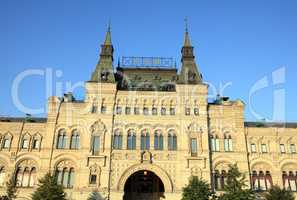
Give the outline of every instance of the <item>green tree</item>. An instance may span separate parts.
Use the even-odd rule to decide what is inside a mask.
[[[98,191],[93,191],[90,195],[87,200],[104,200],[105,198],[104,199]]]
[[[195,176],[192,176],[190,179],[189,184],[184,188],[183,189],[182,200],[209,200],[212,194],[212,192],[208,183],[202,180]]]
[[[63,188],[61,185],[57,184],[57,178],[54,176],[49,174],[49,173],[39,180],[39,182],[38,187],[32,196],[32,200],[66,200],[66,195],[64,191],[63,192]]]
[[[6,184],[6,190],[7,196],[7,200],[12,200],[16,198],[16,194],[17,190],[16,185],[16,179],[15,174],[12,174],[12,175],[9,180]]]
[[[245,189],[247,185],[246,184],[246,179],[245,175],[240,172],[236,164],[233,165],[229,165],[229,171],[228,171],[226,179],[227,179],[226,184],[224,188],[225,189],[225,193],[219,197],[219,200],[255,200],[254,193],[251,189]]]
[[[269,189],[267,193],[265,195],[265,199],[268,200],[293,200],[295,199],[293,193],[290,191],[285,190],[287,189],[282,189],[278,186],[273,186],[273,187]]]

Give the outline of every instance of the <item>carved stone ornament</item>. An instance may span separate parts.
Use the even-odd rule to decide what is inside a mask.
[[[141,163],[145,163],[144,162],[148,163],[152,163],[152,156],[151,152],[147,151],[143,151],[141,154]]]
[[[95,133],[99,134],[104,133],[105,129],[105,125],[100,121],[96,121],[92,126],[91,124],[90,131],[91,133]]]

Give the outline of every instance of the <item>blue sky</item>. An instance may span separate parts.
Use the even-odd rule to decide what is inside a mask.
[[[53,78],[53,88],[62,83],[64,90],[66,82],[75,83],[88,80],[98,60],[99,48],[103,40],[108,21],[112,21],[112,39],[115,50],[115,61],[121,56],[156,56],[173,57],[179,65],[180,59],[180,49],[183,43],[184,25],[184,18],[188,17],[191,42],[195,48],[196,60],[205,80],[219,89],[220,84],[233,83],[225,89],[223,94],[234,99],[242,99],[246,104],[245,120],[259,120],[252,112],[249,102],[249,92],[258,80],[266,77],[269,85],[253,94],[252,103],[254,111],[263,118],[273,119],[273,104],[280,102],[273,97],[275,91],[285,91],[285,121],[297,121],[297,108],[296,104],[297,94],[296,84],[297,66],[297,1],[291,0],[282,1],[278,0],[222,0],[218,1],[212,0],[205,1],[195,0],[190,1],[156,0],[146,1],[142,0],[108,1],[90,0],[84,1],[63,0],[49,1],[25,0],[0,0],[0,67],[1,71],[0,80],[0,115],[11,116],[21,116],[25,115],[13,104],[11,92],[13,82],[18,74],[29,69],[35,69],[44,70],[50,67],[53,71],[62,70],[62,76]],[[47,101],[45,78],[41,76],[31,76],[23,80],[19,88],[19,94],[21,102],[28,107],[37,108],[46,106]],[[272,73],[280,68],[285,69],[285,79],[277,84],[273,83]],[[79,99],[83,98],[83,88],[77,88],[74,95]]]

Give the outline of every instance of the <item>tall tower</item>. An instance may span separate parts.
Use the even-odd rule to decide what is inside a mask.
[[[195,61],[194,51],[194,47],[191,44],[188,29],[187,23],[186,25],[184,41],[184,44],[181,50],[182,56],[181,60],[182,64],[181,71],[179,77],[178,83],[181,84],[198,84],[202,83],[202,76],[198,69],[198,67]]]
[[[113,53],[114,49],[111,40],[111,28],[109,23],[109,25],[106,34],[104,43],[101,45],[101,49],[100,58],[96,66],[96,67],[95,71],[92,73],[91,80],[93,82],[97,82],[114,83],[115,81],[113,71]]]

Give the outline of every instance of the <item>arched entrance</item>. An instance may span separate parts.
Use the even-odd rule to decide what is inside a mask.
[[[146,170],[140,170],[131,175],[127,180],[124,187],[124,196],[123,200],[159,200],[164,198],[164,185],[162,181],[154,172]]]

